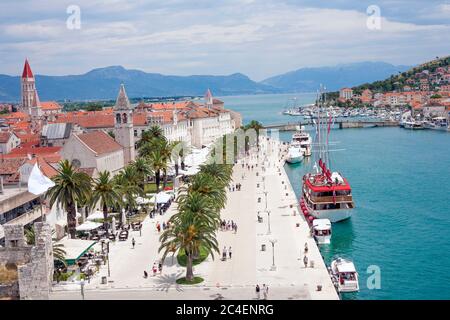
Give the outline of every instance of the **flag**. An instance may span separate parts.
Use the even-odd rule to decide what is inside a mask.
[[[55,185],[55,183],[43,174],[36,163],[33,168],[30,174],[28,181],[28,191],[33,194],[38,195],[45,193],[46,191]]]

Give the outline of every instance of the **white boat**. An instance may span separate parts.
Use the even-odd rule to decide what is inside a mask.
[[[288,154],[286,160],[287,162],[292,164],[296,163],[300,163],[303,159],[303,153],[301,147],[298,143],[292,143],[289,148],[288,150]]]
[[[329,270],[333,282],[339,292],[355,292],[359,291],[358,274],[354,265],[353,262],[342,258],[337,259],[332,261],[331,266]]]
[[[424,129],[423,123],[421,121],[411,120],[407,120],[403,122],[403,127],[406,129],[417,130]]]
[[[318,244],[329,244],[331,241],[331,223],[329,219],[314,219],[313,222],[312,227],[313,235],[316,240]]]
[[[302,150],[304,156],[311,156],[311,148],[312,140],[310,134],[306,132],[304,126],[301,126],[299,130],[294,133],[292,137],[292,141],[295,142],[299,143]]]

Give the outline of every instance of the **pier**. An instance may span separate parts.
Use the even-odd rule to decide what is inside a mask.
[[[381,120],[377,121],[365,120],[339,120],[332,123],[332,129],[360,128],[383,127],[392,127],[399,126],[399,121],[393,121]],[[297,122],[290,122],[282,124],[274,124],[264,125],[264,129],[276,129],[280,131],[292,131],[296,130],[298,126],[309,126],[316,125],[311,121],[301,121]]]

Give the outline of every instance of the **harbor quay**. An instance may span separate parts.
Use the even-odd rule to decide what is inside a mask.
[[[221,214],[221,219],[235,222],[238,228],[236,232],[232,230],[218,230],[217,237],[221,254],[208,257],[205,261],[194,267],[194,274],[205,279],[200,285],[178,285],[175,280],[183,276],[185,269],[178,264],[176,257],[169,256],[165,259],[161,273],[151,274],[152,265],[160,261],[161,256],[158,252],[160,235],[155,224],[165,222],[177,211],[175,202],[164,215],[145,219],[141,232],[132,232],[128,240],[112,243],[109,255],[109,265],[102,265],[99,273],[84,283],[83,289],[79,282],[54,286],[49,299],[163,299],[209,300],[228,299],[257,300],[255,289],[256,285],[269,287],[268,299],[292,300],[327,299],[336,300],[338,297],[318,248],[310,233],[310,229],[302,214],[299,214],[298,201],[283,167],[287,146],[273,139],[261,139],[258,153],[256,148],[234,165],[232,185],[241,184],[240,191],[231,186],[227,191],[227,203]],[[227,251],[227,260],[222,259],[222,251],[225,247]],[[148,278],[143,278],[144,269],[149,272]],[[304,264],[304,255],[308,257],[307,268]],[[133,248],[132,241],[133,237],[137,243]],[[229,258],[230,246],[232,254]],[[308,248],[305,254],[305,244]]]

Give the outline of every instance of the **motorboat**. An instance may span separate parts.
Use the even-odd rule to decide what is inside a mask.
[[[359,291],[358,273],[357,272],[353,262],[342,258],[338,258],[333,260],[329,269],[330,275],[333,283],[339,292],[355,292]]]
[[[292,142],[288,149],[288,152],[286,160],[287,162],[292,164],[299,163],[303,160],[303,152],[299,143],[295,142]]]
[[[314,219],[312,223],[312,232],[315,239],[318,244],[329,244],[331,241],[331,223],[329,219]]]

